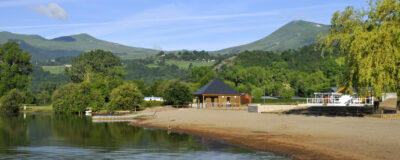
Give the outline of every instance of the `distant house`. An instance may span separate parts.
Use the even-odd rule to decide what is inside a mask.
[[[147,101],[164,101],[162,97],[155,97],[151,96],[153,97],[144,97],[144,100]]]
[[[236,107],[240,106],[240,100],[241,94],[237,91],[222,81],[216,78],[210,82],[203,86],[203,87],[193,94],[196,100],[195,99],[195,104],[192,105],[199,108],[214,107]]]

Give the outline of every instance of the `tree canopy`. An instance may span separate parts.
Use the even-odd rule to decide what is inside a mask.
[[[163,92],[163,97],[165,101],[166,104],[177,105],[182,105],[190,103],[192,99],[192,94],[191,96],[190,88],[184,82],[177,80],[170,80],[166,85]]]
[[[23,94],[17,89],[12,89],[12,90],[7,93],[7,94],[0,98],[0,111],[3,112],[12,112],[14,113],[19,111],[19,106],[20,108],[24,100]]]
[[[122,64],[119,58],[114,55],[109,51],[97,50],[93,50],[95,51],[86,52],[75,57],[72,61],[72,66],[66,69],[66,73],[69,75],[71,80],[75,83],[83,82],[84,80],[99,79],[106,79],[110,80],[121,79],[124,77],[125,73],[122,68]]]
[[[348,67],[344,74],[344,84],[348,89],[355,87],[359,93],[369,91],[366,89],[372,87],[375,97],[381,97],[383,93],[396,90],[400,96],[400,1],[396,0],[378,0],[369,2],[369,8],[365,10],[356,9],[352,7],[348,7],[342,12],[337,11],[333,16],[331,20],[332,26],[328,35],[319,39],[320,46],[326,51],[331,51],[337,48],[344,60],[344,64]]]
[[[30,83],[31,79],[32,66],[30,62],[31,57],[28,53],[21,50],[16,42],[9,42],[0,46],[0,97],[5,94],[9,91],[15,88],[22,90],[26,90]]]
[[[135,109],[133,108],[139,107],[139,105],[143,100],[143,96],[141,92],[137,86],[134,83],[130,82],[125,82],[124,84],[112,90],[110,97],[109,110],[113,111],[114,110],[122,110]]]

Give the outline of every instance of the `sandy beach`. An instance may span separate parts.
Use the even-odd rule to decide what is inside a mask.
[[[387,119],[370,118],[348,117],[335,117],[292,115],[268,114],[249,113],[242,110],[218,110],[196,109],[175,109],[157,112],[156,116],[142,119],[129,125],[169,130],[175,132],[180,132],[202,136],[225,141],[234,144],[261,150],[272,152],[295,159],[394,159],[400,159],[400,123],[400,119],[395,119],[391,120]]]

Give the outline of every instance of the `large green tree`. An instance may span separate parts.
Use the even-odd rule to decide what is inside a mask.
[[[331,22],[332,25],[329,33],[326,37],[320,38],[319,42],[324,49],[330,51],[334,49],[338,49],[344,58],[344,62],[348,68],[345,72],[345,81],[344,85],[348,88],[355,87],[358,92],[369,91],[366,88],[372,87],[375,96],[379,98],[384,93],[390,91],[396,91],[400,96],[400,1],[396,0],[378,0],[369,2],[369,8],[365,10],[355,9],[352,7],[348,7],[343,11],[334,13]]]
[[[79,55],[72,60],[72,67],[66,68],[66,72],[70,77],[71,80],[75,83],[79,83],[85,80],[89,81],[94,79],[96,80],[100,79],[113,80],[118,80],[123,78],[125,74],[123,70],[122,65],[120,59],[108,51],[98,50],[87,52]]]
[[[105,103],[105,98],[103,94],[100,90],[96,89],[96,85],[94,83],[84,82],[83,83],[77,84],[71,83],[61,87],[57,89],[54,93],[52,97],[52,104],[54,112],[59,113],[77,113],[82,114],[89,106],[92,110],[97,111],[103,107]]]
[[[181,81],[177,80],[171,80],[169,83],[168,81],[163,92],[163,97],[165,101],[166,104],[175,105],[182,105],[190,103],[192,99],[192,97],[189,86],[188,85]]]
[[[108,105],[108,109],[111,111],[118,110],[124,110],[133,109],[139,107],[139,105],[143,100],[143,96],[141,92],[135,83],[131,82],[125,82],[124,84],[112,90],[111,94],[110,95],[110,101]]]
[[[203,66],[201,67],[196,67],[192,69],[190,69],[190,77],[191,81],[196,83],[200,83],[200,86],[203,86],[212,80],[217,77],[217,75],[211,67]]]
[[[9,91],[15,88],[22,90],[26,90],[30,83],[31,79],[32,66],[30,62],[31,55],[21,50],[16,42],[8,42],[0,46],[0,97],[5,94]]]

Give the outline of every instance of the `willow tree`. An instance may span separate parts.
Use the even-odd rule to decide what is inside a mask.
[[[400,0],[379,0],[375,1],[370,1],[368,9],[355,9],[352,7],[348,7],[343,11],[334,13],[331,22],[331,29],[327,36],[319,38],[319,43],[324,51],[338,51],[342,54],[344,63],[347,67],[343,83],[346,88],[356,88],[357,92],[365,94],[368,92],[368,88],[372,88],[372,91],[377,98],[381,98],[383,93],[390,91],[396,91],[400,98]],[[398,97],[398,107],[400,99]]]

